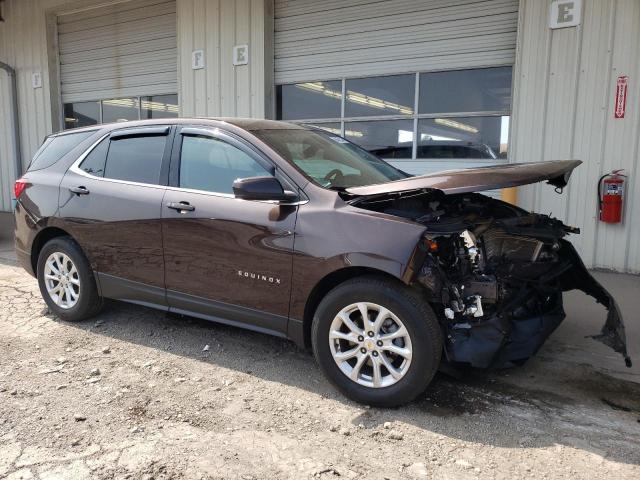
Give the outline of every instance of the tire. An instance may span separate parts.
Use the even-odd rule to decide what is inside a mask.
[[[98,293],[94,276],[88,261],[77,243],[69,237],[56,237],[46,243],[40,252],[37,264],[37,277],[42,296],[51,311],[62,320],[75,322],[90,318],[98,314],[104,302]],[[64,284],[59,297],[55,292],[50,293],[50,288],[56,288],[62,281]],[[56,270],[46,264],[49,260]],[[61,274],[55,274],[57,270]],[[69,290],[64,288],[65,284]]]
[[[330,291],[320,303],[314,315],[312,327],[312,346],[315,357],[322,371],[332,384],[347,397],[357,402],[378,407],[392,407],[408,403],[424,392],[436,373],[440,362],[443,345],[442,333],[435,314],[427,302],[416,292],[397,282],[374,276],[367,276],[346,281]],[[382,307],[392,313],[381,315],[385,320],[375,336],[369,337],[367,333],[375,331],[376,307]],[[345,361],[334,360],[334,355],[352,355],[354,346],[359,352],[358,356]],[[356,337],[352,335],[353,329],[343,321],[345,314],[363,334]],[[362,329],[362,304],[370,319],[369,331]],[[401,338],[389,342],[384,336],[403,333]],[[374,354],[379,365],[377,380],[374,371]],[[386,367],[392,359],[396,377]],[[399,344],[404,356],[394,354]],[[336,340],[336,329],[341,336]],[[349,336],[349,340],[342,339],[344,335]],[[355,372],[361,362],[360,372]],[[355,375],[357,379],[353,379],[348,376]],[[361,335],[364,341],[360,342]]]

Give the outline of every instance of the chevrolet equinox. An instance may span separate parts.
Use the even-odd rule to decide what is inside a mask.
[[[78,321],[97,315],[107,297],[290,338],[299,345],[311,347],[323,373],[347,397],[370,405],[389,406],[406,403],[424,391],[441,365],[500,368],[520,364],[536,352],[564,318],[562,292],[578,288],[609,310],[603,329],[595,337],[621,354],[630,366],[621,314],[615,300],[590,274],[566,236],[580,231],[546,215],[530,212],[478,192],[545,181],[560,192],[580,161],[553,161],[530,164],[511,164],[410,176],[341,137],[323,130],[274,121],[243,119],[171,119],[112,124],[67,131],[47,137],[22,178],[15,184],[15,245],[20,264],[37,279],[43,297],[52,312],[64,321]]]

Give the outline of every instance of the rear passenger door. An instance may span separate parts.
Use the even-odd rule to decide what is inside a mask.
[[[62,182],[60,192],[60,216],[64,225],[80,244],[98,275],[102,294],[108,297],[145,303],[166,304],[164,293],[164,267],[161,228],[162,201],[168,180],[168,167],[174,128],[166,126],[124,128],[110,133],[100,140],[69,169]]]
[[[183,128],[176,135],[171,165],[170,184],[164,199],[163,214],[163,236],[165,259],[167,298],[171,309],[179,312],[184,311],[232,323],[237,322],[253,328],[283,334],[286,330],[291,287],[292,255],[297,205],[279,205],[273,202],[240,200],[234,197],[232,186],[235,179],[279,174],[271,163],[234,136],[220,131],[200,128]],[[285,183],[285,189],[294,189]]]

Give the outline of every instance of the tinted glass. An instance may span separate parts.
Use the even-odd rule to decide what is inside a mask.
[[[137,98],[123,98],[119,99],[102,100],[102,115],[103,123],[137,120],[139,119],[139,102]]]
[[[221,140],[206,137],[184,136],[181,151],[180,174],[180,187],[208,191],[218,193],[233,194],[233,184],[236,179],[270,175],[270,173],[250,156],[241,150]]]
[[[81,132],[76,133],[47,138],[35,155],[30,165],[28,170],[32,171],[47,168],[55,163],[76,146],[95,132],[95,130],[91,131]]]
[[[177,95],[158,95],[152,96],[141,97],[141,119],[173,118],[178,117],[178,99]]]
[[[413,120],[381,120],[379,121],[353,122],[345,122],[345,138],[359,145],[368,151],[382,158],[388,159],[401,158],[412,158],[413,128]]]
[[[284,85],[277,86],[277,118],[281,120],[316,119],[323,118],[339,118],[341,114],[341,104],[342,92],[341,81],[320,81],[316,82],[307,82],[298,84]]]
[[[150,184],[158,184],[160,176],[161,165],[167,136],[147,136],[145,137],[126,137],[121,139],[111,140],[108,152],[104,177]]]
[[[87,102],[69,103],[64,105],[64,117],[65,129],[69,129],[74,128],[95,125],[100,123],[100,103],[96,101],[94,102]]]
[[[107,137],[95,147],[85,158],[80,165],[81,169],[90,174],[101,177],[104,176],[105,163],[109,146],[109,140]]]
[[[414,110],[415,84],[415,74],[390,76],[350,79],[346,80],[346,90],[345,117],[413,114]]]
[[[420,75],[419,113],[438,113],[510,111],[512,67],[494,68],[426,73]]]
[[[316,183],[326,188],[341,189],[356,186],[375,184],[405,178],[404,174],[385,162],[339,136],[316,131],[300,129],[290,130],[264,130],[252,132],[276,151],[286,160],[295,166],[309,177]]]
[[[418,137],[417,158],[426,158],[485,159],[506,158],[507,152],[509,125],[509,116],[498,117],[468,117],[421,119],[418,124]]]

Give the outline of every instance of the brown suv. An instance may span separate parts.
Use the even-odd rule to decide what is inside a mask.
[[[534,353],[563,319],[562,291],[581,289],[609,309],[606,324],[597,338],[623,354],[628,364],[623,324],[615,300],[587,271],[565,235],[578,231],[549,216],[536,214],[475,192],[545,181],[561,190],[578,161],[514,164],[412,177],[340,137],[323,131],[279,122],[242,119],[181,119],[121,123],[68,131],[48,137],[35,156],[27,173],[16,183],[16,250],[23,267],[38,278],[42,295],[52,311],[64,320],[77,321],[96,315],[107,297],[278,335],[313,348],[318,363],[331,382],[348,397],[371,405],[390,406],[410,401],[425,389],[442,362],[480,367],[502,367],[523,362]]]

